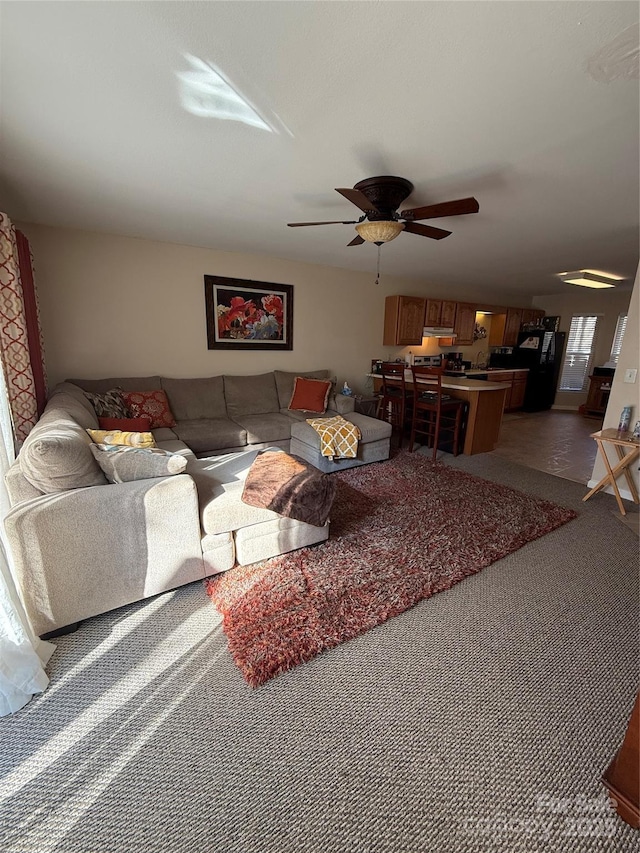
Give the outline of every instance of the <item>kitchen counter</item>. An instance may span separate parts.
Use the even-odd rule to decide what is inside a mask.
[[[463,453],[469,455],[493,450],[498,442],[506,396],[510,388],[510,383],[475,379],[468,377],[447,377],[442,378],[442,387],[453,397],[464,400],[468,403],[467,420]],[[380,390],[382,380],[378,374],[367,374],[373,379],[374,389],[376,393]],[[413,387],[412,374],[410,370],[405,370],[405,380],[409,388]],[[477,371],[484,374],[488,371]]]
[[[529,372],[528,368],[488,368],[482,369],[478,368],[476,369],[468,369],[463,372],[464,377],[472,378],[475,376],[484,376],[497,374],[496,381],[500,381],[498,377],[499,374],[507,374],[511,375],[516,373],[521,374],[526,374]]]
[[[443,376],[442,381],[442,387],[448,390],[487,391],[505,388],[505,383],[497,381],[493,382],[486,380],[473,379],[470,372],[466,372],[464,376],[457,377],[451,376]],[[405,381],[412,387],[412,374],[410,370],[405,370]],[[377,390],[375,383],[376,378],[380,383],[382,378],[377,374],[368,374],[366,375],[374,380],[374,388]],[[478,374],[486,375],[487,371],[477,370]]]
[[[468,372],[463,376],[459,377],[447,376],[443,377],[442,382],[442,387],[449,390],[456,389],[471,391],[490,391],[507,387],[504,382],[478,379],[473,379],[471,374]],[[488,371],[478,371],[476,372],[485,375]],[[411,373],[407,379],[411,380]]]

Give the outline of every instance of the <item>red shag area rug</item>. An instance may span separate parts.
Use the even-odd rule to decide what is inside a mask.
[[[429,460],[418,453],[402,452],[390,460],[331,474],[339,482],[331,516],[331,530],[328,542],[248,566],[235,568],[206,581],[207,593],[223,616],[223,627],[233,659],[248,683],[254,687],[377,625],[458,582],[577,516],[572,510]]]

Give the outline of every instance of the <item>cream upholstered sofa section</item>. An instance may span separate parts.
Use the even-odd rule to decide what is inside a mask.
[[[327,540],[330,524],[317,527],[242,503],[244,479],[259,450],[270,446],[289,450],[290,429],[299,419],[285,414],[296,373],[278,372],[259,377],[216,377],[206,380],[166,380],[156,376],[98,380],[80,380],[87,391],[101,393],[119,384],[124,390],[155,390],[164,387],[177,420],[176,427],[153,430],[158,447],[187,457],[186,473],[120,483],[108,483],[93,455],[87,429],[98,429],[98,420],[82,389],[74,383],[62,383],[52,392],[44,412],[27,439],[5,478],[12,506],[4,522],[20,594],[37,633],[42,636],[107,611],[231,568],[235,563],[246,564]],[[353,401],[345,397],[335,402],[347,415],[353,408]],[[235,423],[227,415],[227,393],[240,421]],[[199,454],[183,439],[188,434],[198,437]],[[254,398],[243,404],[242,391]]]
[[[46,633],[118,607],[205,577],[205,568],[201,551],[197,493],[193,479],[183,474],[172,477],[68,490],[20,502],[8,513],[5,524],[16,574],[26,609],[38,634]],[[233,565],[233,545],[227,542],[227,562]]]

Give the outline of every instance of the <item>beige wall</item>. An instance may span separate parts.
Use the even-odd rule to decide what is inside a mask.
[[[601,366],[608,361],[619,315],[627,312],[631,296],[631,290],[597,290],[567,285],[572,289],[565,294],[556,296],[542,296],[534,298],[533,302],[535,306],[543,309],[548,316],[561,316],[559,330],[569,333],[572,315],[583,313],[595,314],[600,316],[594,344],[594,353],[593,366]],[[586,401],[588,391],[582,392],[557,391],[554,408],[571,409],[576,410]]]
[[[637,420],[640,420],[640,326],[640,267],[639,267],[629,308],[629,315],[616,372],[603,425],[604,428],[617,428],[622,410],[627,404],[632,406],[631,430]],[[604,463],[597,457],[588,487],[594,486],[606,473]],[[629,368],[639,370],[635,383],[624,383],[624,372]],[[623,477],[618,482],[618,488],[623,496],[631,500],[631,493]],[[640,488],[640,478],[637,464],[632,464],[631,469],[637,488]],[[614,452],[609,453],[612,462],[617,460]],[[607,486],[608,493],[613,491]]]
[[[366,376],[372,358],[404,356],[408,349],[382,347],[384,298],[397,293],[500,304],[517,304],[511,296],[499,291],[477,293],[472,284],[453,293],[442,285],[383,275],[380,285],[375,285],[375,251],[371,251],[371,273],[358,273],[249,254],[238,254],[23,223],[19,225],[29,238],[34,256],[50,387],[68,376],[93,377],[157,374],[175,377],[189,377],[266,372],[273,369],[302,370],[327,367],[358,391],[367,390]],[[207,350],[203,274],[212,274],[294,284],[294,351],[278,353]],[[572,313],[593,312],[604,315],[596,346],[595,365],[608,359],[617,316],[629,307],[629,320],[604,426],[616,426],[623,405],[634,405],[633,421],[640,418],[639,377],[635,385],[623,384],[624,368],[639,366],[638,279],[630,302],[631,292],[572,291],[565,296],[535,298],[534,305],[562,318],[560,328],[568,332]],[[425,339],[423,347],[412,348],[414,353],[440,353],[436,339]],[[592,484],[603,476],[603,465],[596,461]],[[468,352],[484,349],[486,341],[480,341]]]
[[[359,248],[370,253],[371,273],[359,273],[250,254],[237,254],[26,223],[19,226],[29,238],[34,256],[50,387],[67,377],[97,377],[158,374],[173,377],[199,377],[223,374],[256,374],[274,369],[297,370],[328,368],[358,391],[365,390],[371,359],[402,355],[404,349],[382,347],[384,300],[390,293],[452,298],[446,287],[382,274],[380,286],[375,284],[376,252],[370,245]],[[294,285],[294,349],[290,352],[207,350],[203,275],[211,274]],[[482,300],[504,304],[505,293],[481,293]],[[480,298],[471,286],[455,295],[464,301]],[[415,351],[438,351],[435,341]]]

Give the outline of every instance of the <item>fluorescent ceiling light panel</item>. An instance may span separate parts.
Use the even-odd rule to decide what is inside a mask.
[[[620,279],[620,277],[587,270],[580,270],[572,272],[559,273],[562,282],[590,288],[597,289],[613,288]]]

